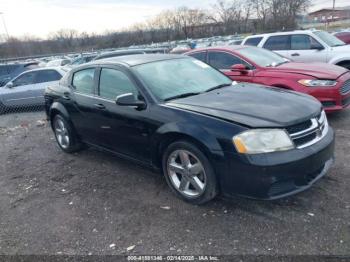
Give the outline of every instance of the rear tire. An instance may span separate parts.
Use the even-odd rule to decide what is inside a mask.
[[[73,153],[81,150],[82,148],[82,144],[79,140],[72,126],[62,115],[58,114],[56,115],[55,115],[52,121],[52,126],[55,136],[57,142],[59,146],[64,152],[69,153]]]
[[[163,155],[162,163],[163,171],[167,183],[173,192],[181,199],[192,204],[201,205],[211,200],[218,194],[218,183],[214,172],[210,162],[203,152],[195,145],[186,141],[177,141],[168,146]]]

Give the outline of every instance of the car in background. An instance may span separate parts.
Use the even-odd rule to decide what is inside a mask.
[[[204,63],[193,58],[181,55],[133,55],[107,59],[86,64],[73,69],[61,80],[59,85],[52,85],[45,91],[46,113],[59,147],[66,153],[72,153],[82,149],[82,145],[86,144],[100,148],[162,172],[169,186],[178,197],[193,204],[202,204],[214,198],[219,192],[227,196],[240,195],[262,199],[276,199],[300,192],[307,189],[324,176],[332,165],[334,149],[334,130],[328,126],[327,118],[319,102],[311,96],[279,89],[266,88],[251,84],[233,83],[228,77]]]
[[[5,86],[0,88],[0,113],[17,108],[29,107],[34,106],[43,106],[45,102],[44,99],[44,92],[46,87],[51,84],[57,84],[58,82],[66,72],[61,68],[40,68],[27,71],[21,74],[12,80],[8,82]]]
[[[241,44],[243,40],[244,39],[235,39],[237,40],[233,40],[228,43],[228,45],[241,45]]]
[[[87,63],[91,61],[98,56],[97,55],[97,54],[84,54],[79,56],[73,60],[68,64],[67,65],[67,66],[72,67],[74,67],[82,64]]]
[[[341,31],[343,32],[339,32],[332,34],[335,36],[339,39],[345,43],[349,45],[350,43],[350,31]]]
[[[166,48],[150,48],[146,49],[132,49],[120,50],[109,52],[103,53],[97,56],[93,59],[94,61],[107,58],[122,56],[128,55],[145,54],[164,54],[168,52],[168,49]]]
[[[0,87],[4,86],[9,81],[23,72],[29,70],[33,69],[38,67],[38,62],[30,62],[26,63],[16,63],[4,64],[0,64]]]
[[[324,31],[318,30],[296,30],[298,31],[281,32],[249,36],[243,40],[242,45],[248,45],[260,47],[276,52],[296,62],[321,62],[338,65],[350,69],[350,45],[347,45],[336,37]]]
[[[46,67],[58,67],[67,65],[71,63],[71,60],[67,58],[63,58],[59,59],[55,59],[48,62],[47,61]]]
[[[189,43],[181,43],[183,44],[179,44],[169,52],[172,54],[182,54],[191,50],[192,50]]]
[[[222,47],[200,49],[185,54],[198,59],[216,68],[235,81],[256,83],[295,91],[312,95],[320,101],[327,112],[340,111],[350,106],[350,71],[342,67],[324,63],[310,63],[292,62],[269,50],[251,46],[228,46]]]

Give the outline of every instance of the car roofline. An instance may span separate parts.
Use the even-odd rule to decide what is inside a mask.
[[[144,62],[140,62],[136,64],[128,63],[128,62],[124,60],[125,61],[121,60],[126,57],[132,57],[143,56],[147,57],[152,56],[158,56],[158,54],[137,54],[135,55],[129,55],[114,57],[106,58],[90,62],[85,64],[86,65],[120,65],[128,67],[134,67],[140,65],[170,60],[177,59],[188,59],[188,56],[180,55],[174,55],[168,54],[164,57],[160,59],[150,60],[145,60]]]

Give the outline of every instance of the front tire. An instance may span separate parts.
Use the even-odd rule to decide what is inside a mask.
[[[342,62],[338,64],[337,65],[345,68],[349,70],[350,70],[350,61],[344,61],[346,62]]]
[[[59,146],[64,152],[69,153],[73,153],[78,151],[82,149],[82,145],[77,136],[72,126],[62,115],[58,114],[56,115],[55,115],[53,119],[52,126],[55,136],[57,142]]]
[[[203,204],[213,199],[217,195],[218,189],[218,185],[216,177],[212,167],[208,159],[200,149],[193,144],[186,141],[180,141],[172,143],[168,146],[163,155],[162,165],[165,178],[169,186],[176,195],[181,199],[192,204]]]

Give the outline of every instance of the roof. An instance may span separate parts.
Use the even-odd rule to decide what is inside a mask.
[[[318,10],[308,13],[310,15],[318,13],[324,11],[333,11],[333,8],[331,7],[327,7],[329,8],[322,8]],[[334,8],[334,11],[340,11],[349,10],[350,12],[350,6],[343,6],[345,7],[340,7]]]
[[[161,54],[140,54],[136,55],[130,55],[114,57],[99,60],[91,62],[90,64],[98,64],[105,63],[114,64],[112,63],[119,64],[123,64],[131,67],[137,65],[149,63],[166,60],[177,59],[182,58],[186,58],[185,56],[181,55]]]
[[[124,49],[112,51],[106,52],[104,52],[100,54],[95,57],[95,60],[104,59],[102,58],[115,55],[132,54],[139,54],[155,52],[160,51],[164,51],[169,49],[165,48],[154,48],[136,49],[133,48],[129,49]]]
[[[262,37],[269,36],[282,35],[299,34],[305,34],[319,31],[321,30],[295,30],[293,31],[285,31],[270,33],[260,34],[248,36],[245,39],[245,40],[251,38]]]

